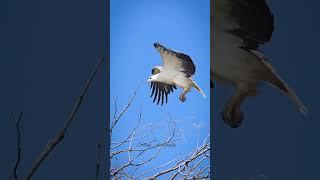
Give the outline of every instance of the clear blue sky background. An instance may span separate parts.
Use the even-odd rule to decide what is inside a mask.
[[[320,148],[319,141],[320,133],[319,129],[320,123],[318,114],[320,105],[318,92],[320,91],[319,80],[319,54],[320,28],[318,20],[320,16],[319,9],[320,2],[316,1],[309,1],[305,3],[296,0],[288,1],[269,0],[268,2],[275,16],[275,29],[271,42],[265,45],[263,49],[270,61],[275,67],[279,73],[296,92],[301,98],[310,111],[309,115],[310,119],[306,119],[301,115],[297,109],[287,98],[277,91],[270,87],[265,86],[259,87],[259,96],[249,99],[245,104],[243,108],[246,116],[242,126],[238,129],[231,129],[220,119],[220,114],[222,107],[227,99],[231,92],[229,88],[218,87],[214,90],[212,95],[215,99],[212,107],[214,120],[215,138],[216,143],[214,151],[215,178],[221,180],[241,180],[258,179],[279,180],[288,179],[292,180],[309,179],[320,179],[319,169],[320,155],[319,156]]]
[[[124,117],[126,120],[119,124],[120,129],[114,133],[114,138],[117,139],[127,134],[129,129],[135,126],[141,106],[144,123],[167,123],[169,119],[168,113],[171,113],[172,119],[177,122],[177,126],[183,134],[182,140],[177,143],[178,145],[174,150],[170,149],[165,151],[165,155],[155,161],[157,165],[165,160],[175,158],[177,154],[185,155],[193,149],[196,145],[198,131],[200,141],[208,135],[210,126],[209,119],[210,92],[209,87],[209,66],[210,44],[210,11],[209,0],[201,1],[154,1],[142,0],[138,1],[118,0],[111,0],[111,39],[110,43],[111,61],[111,79],[110,83],[111,91],[110,97],[111,111],[110,118],[114,110],[114,101],[116,97],[119,111],[128,101],[139,84],[143,81],[142,85],[139,91],[130,111]],[[196,72],[194,79],[207,95],[206,99],[199,93],[195,89],[188,93],[186,102],[182,103],[178,99],[181,89],[176,90],[175,92],[169,95],[168,104],[161,106],[152,103],[152,99],[150,99],[151,90],[149,88],[150,84],[146,83],[147,78],[151,75],[151,69],[156,65],[161,65],[162,63],[160,56],[153,46],[153,42],[159,42],[169,48],[188,54],[193,60],[196,66]],[[200,126],[199,131],[195,126]]]

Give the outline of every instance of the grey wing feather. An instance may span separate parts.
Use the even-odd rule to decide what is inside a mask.
[[[271,39],[274,28],[274,17],[265,0],[216,0],[211,4],[213,10],[211,16],[213,16],[211,23],[215,26],[226,25],[224,31],[228,32],[242,39],[243,41],[243,47],[250,49],[258,49],[259,45],[267,42]]]
[[[187,77],[189,77],[195,74],[195,70],[196,70],[195,66],[191,58],[187,55],[182,53],[177,52],[175,53],[176,57],[177,57],[182,60],[182,64]]]
[[[162,57],[163,58],[167,58],[165,57],[172,56],[176,58],[173,59],[178,61],[180,62],[177,64],[181,64],[183,70],[182,71],[187,75],[185,76],[189,77],[195,74],[196,68],[191,58],[187,55],[183,53],[174,51],[170,49],[165,47],[162,45],[158,43],[154,43],[154,47],[159,51]],[[174,60],[171,58],[169,59],[172,61]],[[166,62],[164,59],[164,63]]]

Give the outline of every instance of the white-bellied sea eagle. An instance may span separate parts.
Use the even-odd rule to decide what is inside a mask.
[[[154,43],[154,46],[161,56],[163,62],[163,66],[155,66],[152,70],[152,75],[149,77],[148,82],[151,82],[151,87],[152,89],[151,98],[154,94],[154,103],[158,97],[157,104],[162,100],[161,105],[163,105],[165,96],[167,102],[168,98],[168,94],[174,90],[177,86],[183,89],[183,91],[179,97],[180,101],[184,102],[186,99],[186,95],[191,89],[193,87],[201,93],[205,97],[206,97],[204,93],[191,77],[191,76],[195,74],[196,69],[194,64],[192,60],[188,55],[178,52],[172,50],[165,47],[158,43]]]
[[[266,82],[270,85],[276,88],[288,96],[298,107],[301,112],[305,113],[307,110],[301,101],[295,93],[276,72],[263,53],[259,49],[260,45],[270,41],[274,27],[274,17],[268,6],[264,0],[214,0],[211,4],[211,70],[210,75],[212,80],[222,83],[233,85],[235,88],[235,92],[224,108],[222,114],[222,119],[232,127],[239,127],[244,117],[240,109],[242,102],[249,96],[255,95],[257,86],[259,82]]]

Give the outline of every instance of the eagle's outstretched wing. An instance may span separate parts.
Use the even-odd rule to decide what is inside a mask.
[[[211,14],[211,25],[213,25],[212,30],[220,35],[219,32],[224,32],[236,37],[239,38],[242,47],[253,50],[258,49],[259,45],[267,42],[271,39],[274,28],[274,17],[265,1],[266,0],[216,0],[211,4],[213,10]]]
[[[215,73],[220,69],[225,69],[222,71],[228,71],[228,69],[222,68],[217,65],[225,65],[222,63],[226,62],[225,58],[234,58],[240,60],[239,56],[244,55],[237,49],[242,48],[251,54],[251,50],[258,50],[259,46],[266,43],[271,39],[274,28],[274,17],[265,0],[214,0],[211,4],[211,16],[210,20],[211,32],[211,83],[213,86],[213,81],[218,79],[220,80],[224,80],[222,75]],[[233,69],[238,68],[238,66],[234,66]],[[216,78],[218,77],[222,77],[222,79]]]
[[[151,88],[152,90],[152,92],[150,97],[154,96],[154,98],[153,102],[155,102],[157,98],[157,106],[160,102],[160,98],[161,100],[161,104],[162,106],[164,102],[164,98],[165,96],[165,101],[167,104],[168,100],[168,93],[169,95],[171,91],[172,93],[176,88],[177,90],[176,86],[164,83],[158,82],[151,82],[150,90]],[[152,69],[152,73],[153,75],[157,74],[161,72],[163,67],[159,66],[157,66]]]
[[[188,77],[193,76],[196,70],[195,66],[191,58],[187,55],[183,53],[172,51],[174,50],[169,49],[158,43],[154,43],[154,47],[157,49],[161,56],[163,61],[163,68],[169,70],[177,70],[185,73],[187,78]]]

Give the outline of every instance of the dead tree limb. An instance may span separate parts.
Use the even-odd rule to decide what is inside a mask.
[[[199,160],[199,161],[195,163],[195,166],[192,166],[190,172],[195,169],[195,167],[199,165],[204,159],[209,159],[209,157],[206,153],[210,151],[210,145],[207,141],[207,137],[204,142],[204,144],[195,150],[192,154],[192,155],[183,160],[178,161],[175,165],[154,175],[148,178],[149,179],[151,180],[156,179],[159,177],[172,172],[177,172],[169,179],[173,180],[174,179],[180,174],[187,177],[184,178],[186,179],[189,174],[182,174],[183,171],[186,171],[184,170],[190,166],[188,165],[192,162],[195,162],[199,157],[203,156],[205,157]]]
[[[170,147],[174,146],[175,139],[173,138],[176,136],[175,131],[175,127],[173,127],[172,133],[167,135],[169,136],[165,139],[160,141],[155,139],[149,140],[147,139],[153,137],[149,135],[151,135],[152,123],[140,127],[140,124],[142,116],[142,111],[140,107],[140,112],[138,118],[137,125],[133,127],[133,128],[123,140],[116,142],[112,139],[111,144],[114,146],[111,146],[110,159],[117,159],[117,156],[126,153],[128,154],[128,158],[127,162],[123,163],[118,167],[113,167],[111,170],[111,178],[116,179],[122,178],[130,179],[134,178],[133,173],[132,175],[124,171],[130,167],[138,169],[139,168],[146,165],[159,156],[160,151],[164,148]],[[129,99],[128,103],[124,106],[123,110],[118,113],[120,114],[115,113],[113,117],[114,118],[111,124],[110,133],[112,134],[113,130],[117,127],[118,123],[121,119],[122,115],[126,113],[133,101],[136,95],[139,88],[139,86],[134,92],[132,97]],[[147,158],[143,157],[143,156],[148,153],[154,154]],[[138,140],[143,140],[139,144]]]
[[[17,120],[15,117],[13,113],[12,116],[15,120],[16,119],[16,123],[15,121],[17,136],[17,142],[16,146],[17,150],[17,159],[12,173],[15,180],[18,180],[18,175],[17,171],[20,164],[21,158],[21,134],[20,123],[22,118],[23,112],[20,112],[18,117]],[[12,175],[10,175],[9,179],[13,178],[12,177]]]
[[[117,124],[121,118],[124,113],[128,110],[132,103],[132,102],[134,99],[140,87],[141,83],[140,83],[138,87],[135,91],[133,95],[127,104],[124,108],[119,114],[120,115],[116,115],[117,111],[117,107],[116,102],[115,100],[115,108],[114,119],[111,126],[110,130],[110,134],[112,135],[112,131],[113,129]]]
[[[60,143],[63,138],[64,138],[65,134],[69,128],[70,125],[73,121],[83,101],[86,96],[88,90],[94,78],[104,61],[104,58],[101,58],[87,80],[80,94],[77,98],[72,110],[66,120],[64,125],[62,129],[60,129],[57,135],[57,136],[52,139],[49,140],[47,144],[43,150],[38,156],[33,164],[31,169],[27,174],[25,177],[26,180],[29,180],[34,174],[43,162],[45,159],[52,151],[56,146],[56,145]]]
[[[142,112],[140,107],[140,113],[138,114],[137,123],[128,131],[118,140],[111,138],[110,159],[112,163],[110,170],[111,179],[145,179],[149,177],[149,179],[156,179],[161,176],[162,177],[166,176],[169,179],[180,179],[191,179],[195,178],[197,179],[201,178],[205,179],[209,178],[208,166],[204,167],[210,158],[209,152],[210,150],[210,144],[208,141],[209,136],[206,137],[201,146],[197,146],[189,151],[191,152],[183,158],[181,157],[172,157],[174,158],[156,167],[152,164],[155,160],[161,158],[161,152],[166,148],[171,148],[176,146],[177,136],[176,122],[171,118],[171,114],[169,112],[169,122],[165,123],[168,128],[155,128],[152,122],[147,124],[142,122]],[[137,88],[123,109],[117,113],[117,98],[115,101],[115,112],[113,115],[113,119],[111,123],[110,132],[111,137],[113,134],[119,127],[123,118],[122,118],[129,110],[139,88]],[[130,123],[135,122],[131,118]],[[165,136],[160,136],[163,132]]]

